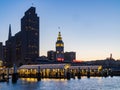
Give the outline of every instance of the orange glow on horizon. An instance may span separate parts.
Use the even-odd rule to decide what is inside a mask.
[[[83,60],[73,60],[73,62],[83,62]]]

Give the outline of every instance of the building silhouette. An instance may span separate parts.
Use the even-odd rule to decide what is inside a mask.
[[[9,29],[8,40],[6,41],[5,52],[6,50],[5,55],[6,53],[5,58],[6,62],[8,66],[12,66],[13,64],[17,64],[18,66],[24,64],[30,64],[35,62],[36,58],[40,57],[39,56],[39,18],[36,13],[36,9],[35,7],[31,7],[24,13],[26,14],[22,17],[21,22],[21,31],[15,34],[15,36],[12,36],[11,27],[11,25],[9,25]]]
[[[4,59],[3,54],[3,44],[4,43],[0,42],[0,61],[3,61],[3,57]]]
[[[73,60],[76,60],[76,52],[65,52],[64,54],[64,42],[62,41],[61,32],[59,32],[58,35],[56,45],[56,50],[57,51],[51,50],[47,52],[47,56],[48,60],[56,61],[61,62],[73,62]]]
[[[22,59],[26,61],[30,61],[31,63],[31,59],[34,63],[34,61],[39,55],[39,17],[37,15],[35,11],[35,7],[32,7],[26,11],[25,14],[21,20],[21,28],[22,42]]]
[[[64,44],[62,40],[61,33],[60,31],[58,34],[56,45],[56,60],[59,61],[64,61]]]
[[[64,58],[65,60],[63,61],[68,62],[73,62],[73,60],[76,60],[76,52],[65,52],[64,54]]]
[[[15,56],[16,47],[15,43],[16,41],[14,36],[12,36],[11,29],[11,25],[9,25],[9,28],[8,39],[5,43],[5,49],[6,53],[4,54],[7,54],[3,57],[5,57],[6,64],[8,65],[12,65],[13,61],[15,63],[16,54]]]
[[[47,56],[48,60],[56,60],[56,52],[52,50],[51,50],[47,52]]]

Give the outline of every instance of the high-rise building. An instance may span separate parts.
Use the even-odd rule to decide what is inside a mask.
[[[32,7],[26,11],[25,14],[21,20],[21,29],[22,39],[21,37],[22,41],[21,43],[22,49],[21,47],[22,51],[22,59],[24,59],[24,60],[29,62],[30,61],[31,63],[31,59],[33,62],[39,55],[39,17],[37,15],[35,9],[36,11],[35,7]]]
[[[60,31],[57,38],[56,47],[56,60],[59,61],[64,61],[64,44],[62,40],[61,33]]]
[[[65,52],[64,55],[65,62],[73,62],[71,61],[76,60],[76,52]]]
[[[7,66],[9,66],[13,65],[13,62],[16,63],[15,58],[16,56],[15,51],[16,51],[15,47],[16,47],[15,43],[16,41],[14,36],[12,36],[11,29],[11,25],[9,25],[9,28],[8,39],[5,44],[5,51],[6,51],[5,55],[6,53],[5,57],[6,55],[5,60],[7,62]]]
[[[5,59],[6,61],[8,66],[15,64],[19,65],[26,64],[34,63],[37,57],[38,59],[39,55],[39,17],[37,16],[35,7],[30,7],[25,13],[25,14],[21,20],[21,31],[15,34],[15,36],[12,36],[11,30],[11,26],[10,24],[9,28],[8,41],[7,39],[6,44],[5,48],[6,52],[5,51],[6,55]]]
[[[1,41],[0,44],[0,60],[3,61],[3,45]]]

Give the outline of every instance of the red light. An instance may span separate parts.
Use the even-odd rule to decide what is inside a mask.
[[[57,61],[64,61],[64,58],[57,58]]]

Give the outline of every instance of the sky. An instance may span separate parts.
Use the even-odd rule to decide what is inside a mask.
[[[5,42],[8,38],[8,34],[9,24],[11,24],[12,30],[12,34],[13,36],[18,32],[21,30],[20,25],[20,19],[24,16],[24,12],[30,8],[32,6],[36,7],[36,12],[40,18],[40,55],[47,55],[47,51],[51,50],[55,50],[55,44],[57,40],[58,32],[60,31],[62,35],[64,44],[64,51],[66,52],[72,51],[76,52],[76,59],[85,61],[92,60],[97,60],[106,59],[112,52],[114,60],[115,59],[120,59],[120,0],[0,0],[0,42],[3,42],[5,45]]]

